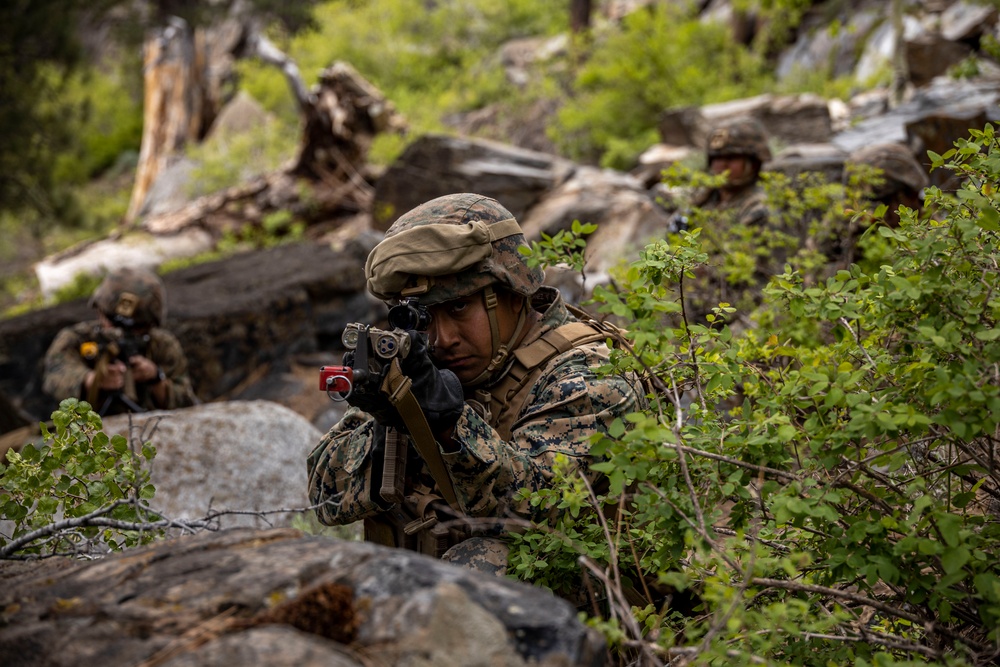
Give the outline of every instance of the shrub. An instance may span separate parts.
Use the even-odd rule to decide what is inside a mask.
[[[0,518],[13,523],[11,536],[0,535],[0,557],[16,557],[63,555],[95,555],[150,542],[164,532],[160,517],[149,509],[148,504],[156,490],[149,481],[149,465],[156,451],[149,442],[136,447],[120,435],[109,436],[102,431],[102,421],[88,403],[66,398],[52,415],[53,431],[42,424],[43,445],[26,444],[20,452],[9,450],[6,465],[0,463]]]
[[[761,93],[769,79],[763,59],[732,40],[728,27],[716,22],[702,23],[674,4],[658,4],[646,10],[633,12],[624,18],[621,29],[597,37],[587,61],[580,69],[573,86],[570,100],[563,107],[549,133],[562,152],[574,159],[600,163],[606,167],[629,168],[640,151],[655,142],[659,117],[665,108],[712,103]]]
[[[635,353],[616,352],[613,367],[647,372],[658,388],[650,411],[634,414],[591,443],[600,469],[610,475],[611,493],[598,495],[565,474],[555,489],[535,495],[532,502],[564,507],[605,506],[606,526],[591,512],[565,512],[554,529],[526,533],[512,551],[513,572],[559,590],[578,585],[582,561],[605,600],[589,617],[604,630],[622,663],[660,664],[677,657],[687,664],[993,664],[1000,629],[1000,474],[995,457],[1000,424],[1000,390],[995,374],[1000,361],[1000,279],[995,264],[1000,238],[1000,145],[990,125],[942,156],[929,154],[935,168],[950,168],[966,180],[953,196],[931,187],[927,196],[934,218],[903,209],[897,229],[875,222],[863,239],[877,239],[891,249],[878,266],[866,259],[812,284],[791,267],[765,287],[760,325],[734,336],[720,307],[703,321],[664,326],[663,314],[679,312],[677,289],[707,258],[697,232],[650,244],[617,290],[598,293],[598,309],[632,320],[628,336]],[[811,336],[803,335],[801,322],[811,322]]]

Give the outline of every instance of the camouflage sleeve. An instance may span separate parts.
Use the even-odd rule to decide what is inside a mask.
[[[169,381],[169,386],[167,402],[160,409],[174,409],[195,405],[198,401],[193,389],[189,375],[187,359],[179,340],[169,331],[162,329],[153,329],[150,347],[149,358],[157,364]]]
[[[311,504],[318,505],[316,512],[320,521],[327,525],[345,525],[379,512],[380,508],[370,499],[370,488],[372,481],[372,453],[375,434],[375,422],[371,417],[357,408],[350,407],[340,422],[333,426],[307,458],[308,490]]]
[[[550,485],[555,457],[561,453],[582,466],[590,465],[589,438],[596,433],[606,433],[613,420],[639,408],[640,394],[631,382],[620,376],[599,377],[593,369],[607,360],[607,348],[599,343],[575,349],[555,358],[535,386],[514,427],[511,440],[506,441],[467,405],[454,430],[453,439],[461,447],[457,452],[444,454],[460,502],[469,516],[503,516],[512,513],[541,521],[545,517],[537,515],[527,502],[514,503],[513,494],[523,487],[534,491]]]
[[[72,327],[65,328],[59,332],[47,350],[44,361],[43,389],[45,393],[59,401],[68,398],[84,398],[82,385],[87,373],[91,370],[81,356],[79,349],[87,331],[81,323]]]

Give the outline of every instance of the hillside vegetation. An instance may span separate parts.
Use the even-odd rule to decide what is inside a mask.
[[[371,155],[373,162],[387,165],[413,138],[430,131],[455,131],[464,113],[487,109],[492,120],[471,130],[487,138],[508,141],[511,133],[542,120],[549,148],[577,161],[627,169],[656,138],[657,117],[666,107],[722,101],[776,89],[769,58],[786,41],[808,3],[796,0],[763,3],[756,10],[762,28],[747,45],[736,42],[725,24],[701,21],[693,3],[656,3],[612,22],[603,16],[604,4],[595,3],[592,31],[571,35],[566,5],[517,0],[496,3],[480,0],[434,3],[430,8],[419,0],[383,0],[363,4],[338,0],[316,4],[313,27],[291,34],[275,26],[269,36],[296,61],[307,84],[313,84],[320,71],[337,59],[349,62],[403,112],[410,125],[409,135],[379,137]],[[37,167],[49,170],[37,178],[37,201],[0,212],[0,231],[14,243],[5,244],[0,257],[6,268],[1,276],[5,304],[37,300],[29,263],[83,239],[102,236],[120,224],[126,211],[142,132],[142,66],[137,44],[116,39],[107,29],[90,28],[107,37],[70,68],[42,63],[40,78],[53,96],[36,102],[36,110],[59,132],[43,137]],[[255,60],[239,61],[236,87],[249,93],[276,117],[269,130],[224,145],[213,141],[186,150],[201,166],[193,181],[202,184],[191,196],[238,183],[252,175],[273,169],[295,154],[302,123],[285,80],[278,69]],[[501,48],[515,39],[566,39],[550,56],[530,64],[527,80],[514,84],[505,72]],[[815,76],[812,81],[783,85],[787,89],[845,90],[845,85]]]

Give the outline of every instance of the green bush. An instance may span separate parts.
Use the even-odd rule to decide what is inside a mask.
[[[148,508],[156,490],[149,480],[149,465],[156,451],[149,442],[136,447],[120,435],[109,436],[101,430],[103,422],[88,403],[66,398],[52,415],[53,431],[42,424],[43,445],[26,444],[20,452],[8,450],[6,466],[0,462],[0,518],[13,523],[12,535],[0,535],[0,558],[60,555],[93,555],[150,542],[164,533],[161,518]]]
[[[123,153],[138,152],[141,143],[143,118],[142,99],[141,65],[136,58],[129,58],[113,66],[88,68],[76,71],[63,87],[62,96],[67,102],[80,109],[80,114],[70,118],[74,145],[72,151],[61,154],[56,162],[56,179],[69,184],[81,184],[99,175],[113,166]]]
[[[549,133],[562,152],[572,158],[618,168],[630,168],[639,152],[657,141],[658,122],[663,109],[725,101],[762,92],[771,80],[763,59],[732,40],[728,26],[715,22],[703,23],[675,4],[658,4],[646,10],[633,12],[624,18],[620,29],[597,35],[587,61],[580,69],[573,86],[571,97],[562,108]]]
[[[898,228],[874,222],[864,239],[877,238],[891,249],[878,266],[866,259],[815,283],[790,268],[764,288],[762,324],[734,336],[722,307],[702,322],[663,327],[664,317],[679,312],[677,286],[701,269],[707,256],[697,232],[649,245],[618,290],[598,294],[599,309],[632,320],[628,335],[635,352],[616,351],[614,367],[647,372],[658,388],[650,412],[634,414],[591,445],[612,485],[610,494],[596,495],[566,474],[556,489],[534,495],[533,502],[567,508],[555,529],[520,536],[510,559],[514,572],[560,591],[579,586],[581,561],[589,567],[591,584],[604,594],[603,607],[590,613],[591,622],[605,631],[622,664],[658,664],[681,657],[686,664],[907,664],[992,665],[1000,635],[1000,470],[994,459],[1000,425],[1000,345],[1000,277],[994,263],[1000,247],[1000,143],[989,125],[942,156],[929,154],[934,167],[954,170],[966,180],[953,196],[931,187],[926,198],[934,218],[903,209]],[[587,507],[604,506],[607,523],[595,521]]]
[[[419,0],[384,0],[369,3],[328,2],[316,8],[316,16],[320,29],[293,37],[285,46],[310,84],[317,80],[320,72],[337,60],[349,63],[384,93],[407,119],[413,136],[445,130],[443,117],[456,112],[479,108],[491,103],[506,101],[519,93],[505,78],[496,53],[501,45],[514,37],[551,35],[565,28],[568,13],[559,4],[517,0],[499,3],[482,0],[471,2],[439,2],[429,6]],[[285,81],[275,68],[256,63],[243,63],[240,69],[244,87],[257,99],[288,122],[297,122],[297,112],[290,101]],[[399,138],[380,137],[372,158],[386,164],[402,149]]]

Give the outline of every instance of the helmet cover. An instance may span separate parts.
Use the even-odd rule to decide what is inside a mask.
[[[897,143],[884,143],[867,146],[852,153],[848,159],[848,163],[868,165],[882,170],[885,182],[871,194],[876,198],[886,197],[906,187],[917,193],[930,184],[928,175],[907,147]]]
[[[117,325],[128,328],[135,327],[160,326],[165,319],[166,314],[165,293],[163,283],[155,273],[142,268],[124,267],[113,271],[106,276],[90,298],[89,304]]]
[[[762,164],[769,161],[772,155],[768,145],[768,135],[763,125],[757,120],[751,117],[741,117],[723,122],[713,127],[707,138],[706,147],[706,152],[709,162],[713,157],[736,156],[744,156],[753,158]]]
[[[542,283],[543,273],[539,267],[530,268],[517,248],[527,245],[523,233],[513,215],[495,199],[472,193],[458,193],[435,198],[413,209],[397,219],[387,231],[385,237],[369,255],[365,269],[368,289],[375,296],[386,301],[416,296],[422,304],[431,305],[471,295],[490,285],[498,285],[522,296],[531,297]]]

